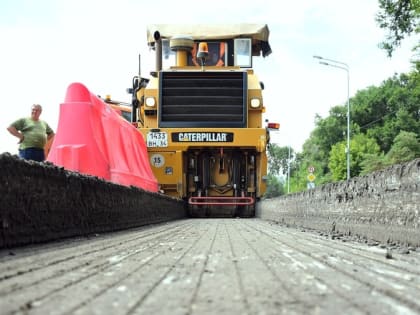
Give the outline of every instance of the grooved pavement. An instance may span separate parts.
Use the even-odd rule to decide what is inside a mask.
[[[409,255],[395,251],[390,254],[388,249],[347,240],[335,240],[328,236],[294,229],[258,219],[184,219],[86,238],[76,238],[58,242],[0,251],[0,314],[338,314],[420,314],[420,252],[413,250]]]

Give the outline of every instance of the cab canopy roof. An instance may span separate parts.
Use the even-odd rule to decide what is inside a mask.
[[[272,52],[268,41],[269,35],[269,30],[267,24],[152,24],[147,26],[147,35],[148,45],[154,47],[155,45],[155,39],[154,35],[156,31],[159,31],[161,39],[169,39],[173,37],[185,36],[189,36],[195,41],[220,40],[229,40],[237,38],[252,38],[253,54],[255,56],[259,56],[261,51],[264,58]]]

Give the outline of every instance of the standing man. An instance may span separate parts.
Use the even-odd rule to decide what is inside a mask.
[[[39,119],[43,108],[38,104],[34,104],[32,107],[31,117],[18,119],[10,125],[7,129],[10,133],[19,139],[19,155],[21,158],[38,161],[40,162],[45,160],[44,148],[48,140],[49,140],[54,136],[54,132],[47,123]]]

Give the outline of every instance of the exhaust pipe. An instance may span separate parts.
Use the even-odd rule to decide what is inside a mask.
[[[156,45],[156,71],[159,72],[162,68],[162,44],[160,35],[159,31],[155,31],[154,36],[155,41]]]

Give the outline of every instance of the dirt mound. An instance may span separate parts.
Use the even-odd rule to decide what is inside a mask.
[[[148,224],[184,218],[186,214],[183,201],[173,199],[163,195],[142,190],[135,187],[127,187],[110,183],[99,178],[68,171],[49,163],[42,163],[24,160],[4,152],[0,157],[0,221],[0,248],[49,241],[67,237],[82,236],[98,233],[120,230]]]

